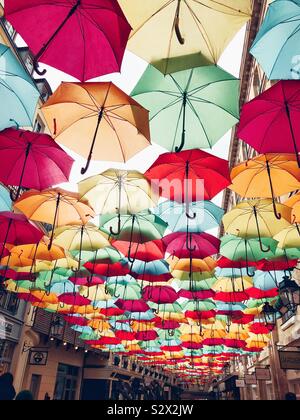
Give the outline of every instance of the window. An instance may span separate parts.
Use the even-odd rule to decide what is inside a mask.
[[[38,398],[40,387],[41,381],[41,377],[42,376],[33,374],[31,380],[30,390],[34,398],[34,400],[37,400]]]
[[[79,372],[79,368],[72,366],[63,364],[59,364],[58,367],[56,383],[54,397],[55,400],[61,400],[68,401],[75,400],[76,396],[77,384]]]
[[[14,315],[17,313],[19,306],[19,299],[18,299],[16,294],[7,292],[6,291],[2,291],[0,295],[0,308],[1,308],[5,310],[11,314]]]

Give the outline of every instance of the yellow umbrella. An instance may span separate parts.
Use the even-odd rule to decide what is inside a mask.
[[[96,285],[98,286],[85,287],[87,286],[82,286],[79,291],[79,294],[91,300],[92,301],[107,301],[111,299],[112,299],[111,295],[106,293],[104,285]]]
[[[196,67],[210,63],[217,63],[223,51],[234,36],[245,23],[250,19],[252,10],[251,0],[224,0],[220,1],[208,0],[199,1],[191,0],[118,0],[133,29],[128,45],[129,50],[136,54],[155,66],[165,74]]]
[[[276,205],[277,211],[281,214],[282,218],[279,220],[275,217],[273,209],[273,203],[271,199],[266,199],[264,200],[254,200],[244,201],[240,203],[224,216],[222,220],[226,233],[240,236],[244,238],[257,238],[272,237],[290,225],[291,213],[291,209],[287,206],[279,203]]]
[[[284,229],[275,236],[274,237],[275,240],[278,241],[278,247],[282,249],[291,248],[300,248],[300,233],[299,226],[291,225],[289,227]]]
[[[253,282],[250,277],[236,278],[233,279],[225,277],[220,277],[212,287],[213,291],[227,293],[241,292],[248,289],[253,287]]]
[[[86,168],[82,168],[81,174],[86,174],[92,159],[106,161],[125,162],[150,145],[149,112],[111,82],[99,82],[97,83],[63,83],[42,107],[48,125],[53,135],[58,142],[87,158]]]
[[[208,257],[204,259],[193,259],[191,260],[187,258],[181,259],[180,259],[175,256],[170,256],[167,260],[170,266],[171,270],[188,271],[189,273],[191,267],[192,271],[204,272],[212,272],[217,266],[217,262],[212,257]]]
[[[47,243],[41,242],[37,244],[33,244],[23,245],[16,246],[11,249],[11,253],[14,253],[26,258],[33,260],[41,260],[52,261],[65,258],[66,256],[65,250],[59,246],[53,246],[49,251]]]
[[[89,201],[97,214],[111,214],[116,212],[120,214],[135,214],[149,208],[155,207],[158,203],[159,197],[158,191],[155,191],[151,186],[150,182],[139,171],[130,171],[114,169],[110,169],[100,174],[86,179],[78,183],[79,193],[81,198]]]
[[[107,331],[111,329],[111,327],[109,323],[103,320],[95,319],[88,322],[88,326],[94,329],[102,332]]]

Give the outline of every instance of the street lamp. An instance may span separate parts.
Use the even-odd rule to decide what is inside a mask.
[[[276,325],[277,314],[277,310],[275,309],[267,302],[264,306],[262,312],[265,322],[266,326],[274,328]]]
[[[62,319],[58,316],[57,316],[53,318],[53,319],[50,326],[50,340],[53,341],[56,339],[61,339],[63,335],[64,331],[64,323]]]
[[[286,276],[283,277],[283,282],[280,283],[279,290],[279,295],[282,302],[283,306],[287,308],[288,311],[292,312],[296,312],[297,308],[300,304],[300,288],[296,282],[292,280],[288,279],[290,278]]]

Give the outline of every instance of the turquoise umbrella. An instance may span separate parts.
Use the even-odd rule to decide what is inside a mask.
[[[178,72],[165,76],[150,64],[131,94],[137,101],[150,111],[150,120],[153,140],[170,151],[180,151],[184,149],[205,148],[210,148],[229,130],[238,122],[239,114],[239,82],[236,78],[217,66],[206,66]]]
[[[275,0],[270,5],[264,21],[258,33],[251,50],[252,55],[256,58],[263,68],[267,76],[270,80],[291,79],[300,79],[300,58],[299,54],[300,32],[300,0]]]
[[[285,271],[265,272],[261,271],[257,271],[254,276],[253,283],[254,287],[261,290],[266,291],[279,287],[279,283],[283,282],[283,278],[285,275]]]
[[[209,201],[201,201],[190,203],[190,208],[192,213],[196,214],[196,218],[189,220],[186,216],[186,205],[172,201],[167,201],[160,204],[151,211],[167,223],[168,223],[170,229],[175,232],[186,232],[188,223],[189,232],[196,233],[204,232],[211,229],[219,227],[222,218],[224,214],[224,210]]]
[[[13,126],[22,127],[32,126],[33,119],[40,94],[34,84],[33,80],[23,67],[18,61],[11,49],[5,45],[0,44],[0,94],[2,106],[1,105],[0,122],[0,131]]]
[[[0,212],[4,212],[11,211],[12,203],[12,201],[10,197],[10,193],[4,186],[0,185]]]
[[[253,267],[248,267],[248,273],[246,268],[217,268],[215,272],[215,276],[218,277],[241,278],[239,277],[247,276],[249,272],[250,274],[251,272],[251,276],[255,274],[255,268]]]

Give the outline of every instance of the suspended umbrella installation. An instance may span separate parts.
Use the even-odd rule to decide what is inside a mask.
[[[34,58],[34,70],[40,75],[39,63],[47,64],[76,78],[81,82],[63,82],[40,108],[52,136],[23,129],[31,126],[39,97],[32,80],[19,64],[10,49],[0,45],[0,98],[7,104],[0,118],[0,183],[0,263],[1,287],[67,323],[86,348],[133,357],[145,366],[156,366],[177,375],[183,382],[202,383],[221,373],[232,359],[261,352],[267,347],[276,322],[280,286],[292,278],[300,253],[300,217],[298,210],[300,184],[299,155],[298,80],[281,81],[243,107],[238,132],[239,138],[259,153],[229,169],[229,162],[201,149],[211,149],[239,120],[239,81],[216,64],[227,44],[251,17],[251,1],[178,0],[57,1],[50,4],[40,1],[6,0],[5,16],[28,44]],[[148,66],[129,96],[110,81],[85,81],[120,70],[127,42],[129,50],[147,59]],[[87,160],[75,193],[59,186],[69,181],[73,162],[68,149]],[[136,171],[133,158],[150,146],[152,141],[167,149],[154,160],[145,162],[142,172]],[[297,5],[294,1],[276,0],[269,6],[282,16],[277,5],[286,5],[286,31],[295,30]],[[227,214],[215,204],[215,197],[227,188],[242,198]],[[264,33],[251,51],[257,55],[269,32],[277,31],[279,19],[275,25],[269,20],[263,26]],[[87,176],[92,159],[107,162],[106,169]],[[224,234],[219,240],[212,231],[222,224]],[[283,49],[289,52],[298,32],[294,33]]]

